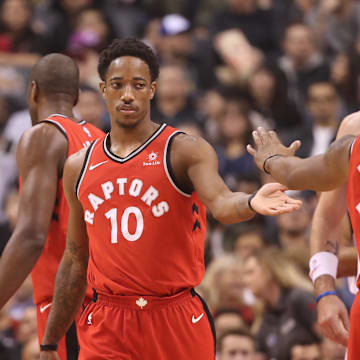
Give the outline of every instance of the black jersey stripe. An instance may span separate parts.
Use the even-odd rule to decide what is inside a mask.
[[[87,150],[85,156],[84,160],[76,185],[76,195],[78,199],[79,197],[79,192],[80,186],[84,177],[86,170],[88,166],[92,151],[97,141],[98,140],[94,140],[90,145]]]
[[[46,119],[38,123],[49,123],[57,127],[60,131],[65,137],[68,142],[68,137],[65,129],[62,125],[55,121],[50,119]]]
[[[179,130],[171,134],[167,140],[165,147],[164,154],[164,168],[169,181],[176,191],[187,197],[191,197],[191,193],[188,193],[187,190],[181,188],[176,182],[176,181],[171,164],[170,157],[170,155],[171,145],[175,137],[180,134],[185,134]]]
[[[110,133],[107,134],[104,139],[103,144],[103,149],[105,153],[110,159],[115,161],[119,163],[124,163],[134,157],[147,147],[150,143],[158,137],[166,127],[167,126],[166,124],[162,124],[148,139],[143,144],[133,151],[127,156],[123,158],[118,156],[112,152],[108,146],[108,142],[110,137]]]

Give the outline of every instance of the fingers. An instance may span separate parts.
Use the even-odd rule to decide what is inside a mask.
[[[289,149],[295,153],[300,147],[301,145],[301,141],[297,140],[293,142],[289,147]]]
[[[252,155],[254,157],[256,152],[254,148],[249,144],[248,146],[247,144],[247,150],[251,156]]]

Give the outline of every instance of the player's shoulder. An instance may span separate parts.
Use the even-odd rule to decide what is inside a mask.
[[[178,152],[190,155],[193,154],[201,154],[208,151],[212,151],[212,146],[204,139],[201,137],[184,133],[180,133],[174,138],[172,150]]]
[[[76,170],[77,169],[79,169],[79,171],[82,167],[88,152],[89,148],[88,146],[87,148],[83,148],[77,152],[71,155],[67,158],[65,166],[69,167]]]
[[[40,158],[53,157],[57,154],[62,155],[67,152],[67,141],[65,137],[55,127],[45,123],[40,123],[24,131],[21,137],[17,148],[18,154],[26,156],[28,159],[33,157]]]
[[[360,111],[359,111],[352,113],[347,116],[343,119],[341,123],[338,131],[337,138],[339,138],[346,135],[353,135],[358,136],[360,133]]]

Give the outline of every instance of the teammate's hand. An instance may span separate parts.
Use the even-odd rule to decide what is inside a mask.
[[[251,205],[254,210],[258,213],[265,215],[276,215],[284,213],[291,212],[298,209],[302,203],[301,200],[295,200],[288,196],[283,192],[287,190],[287,188],[279,183],[269,183],[262,186],[258,191],[251,201]]]
[[[60,358],[56,351],[44,351],[40,352],[40,360],[60,360]]]
[[[331,295],[321,298],[317,306],[318,318],[318,322],[323,333],[326,337],[346,347],[348,342],[349,334],[349,322],[348,313],[346,308],[343,302],[335,295]]]
[[[295,141],[288,147],[284,146],[279,139],[277,135],[274,131],[269,131],[260,127],[252,133],[255,145],[255,148],[250,145],[247,145],[247,150],[253,157],[256,163],[260,170],[264,170],[264,161],[272,155],[293,156],[300,146],[301,144],[300,140]]]

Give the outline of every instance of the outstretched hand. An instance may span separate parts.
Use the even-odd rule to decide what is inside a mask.
[[[257,130],[252,132],[253,137],[255,146],[247,145],[247,150],[253,157],[256,163],[260,170],[264,170],[264,164],[265,160],[274,155],[289,156],[293,156],[302,144],[299,140],[295,141],[288,147],[284,146],[279,139],[275,131],[269,131],[263,128],[259,127]]]
[[[258,213],[264,215],[279,215],[279,214],[291,212],[298,209],[302,203],[300,200],[293,199],[285,194],[284,191],[288,190],[286,187],[278,183],[269,183],[262,186],[258,191],[251,201],[251,205],[254,210]]]

